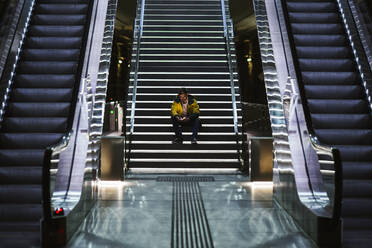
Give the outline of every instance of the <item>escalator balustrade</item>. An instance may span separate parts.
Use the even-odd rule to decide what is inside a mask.
[[[16,73],[0,131],[0,235],[1,245],[5,247],[27,247],[40,245],[40,220],[42,216],[42,170],[45,148],[58,142],[67,130],[72,117],[73,105],[76,100],[76,92],[79,86],[79,64],[83,47],[85,34],[88,27],[89,0],[36,0],[19,61],[16,67]]]
[[[372,124],[371,111],[354,56],[341,17],[336,0],[285,0],[285,4],[295,56],[295,61],[300,85],[306,98],[308,110],[315,134],[321,142],[336,147],[340,150],[343,168],[343,201],[342,205],[343,233],[343,247],[370,247],[372,239]]]

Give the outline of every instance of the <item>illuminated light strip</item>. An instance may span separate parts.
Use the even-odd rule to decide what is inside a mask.
[[[141,60],[140,58],[140,63],[154,63],[152,62],[161,63],[211,63],[209,62],[218,63],[226,63],[226,60]],[[132,62],[134,62],[137,60],[133,59]]]
[[[132,149],[131,152],[134,153],[202,153],[200,154],[205,153],[237,153],[237,151],[235,150],[195,150],[191,149],[183,150],[157,150],[159,149],[154,150],[150,150],[148,149],[144,150],[136,149]]]
[[[164,53],[162,54],[141,54],[140,57],[144,56],[148,56],[150,57],[154,56],[159,57],[171,57],[176,56],[174,57],[182,56],[186,57],[191,56],[189,57],[193,56],[200,57],[204,56],[209,57],[226,57],[226,55],[222,54],[173,54],[175,53],[168,54]],[[135,57],[135,55],[132,55],[132,57]],[[188,50],[190,50],[189,48]]]
[[[145,35],[141,38],[146,39],[146,38],[149,39],[173,39],[171,38],[176,39],[174,38],[179,39],[220,39],[223,37],[217,36],[145,36]]]
[[[229,89],[232,87],[228,86],[187,86],[183,85],[183,87],[185,87],[189,89]],[[177,89],[181,88],[179,87],[181,86],[156,86],[156,88]],[[137,86],[137,89],[141,89],[139,88],[146,89],[154,89],[154,86]],[[234,88],[238,89],[240,87],[236,86]],[[133,88],[133,86],[129,86],[129,88]]]
[[[194,81],[201,82],[230,82],[230,80],[228,79],[183,79],[182,78],[182,82],[196,82]],[[153,82],[151,81],[158,82],[165,82],[163,81],[170,82],[175,82],[173,81],[180,82],[181,80],[179,79],[170,79],[167,78],[163,79],[138,79],[138,81],[142,81]],[[240,81],[238,79],[234,79],[235,83],[236,82]],[[131,81],[135,80],[131,78],[130,81]],[[211,86],[211,88],[215,87],[216,86]],[[183,85],[181,85],[177,87],[181,87]],[[174,86],[172,87],[176,87],[178,86]]]
[[[200,5],[200,3],[196,4],[180,3],[146,3],[146,6],[160,6],[158,5],[163,6],[192,6],[190,7],[197,6],[215,6],[215,4],[205,4],[201,3]],[[186,0],[185,2],[187,2]],[[202,2],[201,0],[200,2]]]
[[[143,26],[149,28],[153,27],[162,28],[162,27],[167,28],[172,27],[179,28],[177,27],[183,28],[187,27],[188,28],[195,28],[193,27],[202,28],[222,28],[222,26],[218,25],[160,25],[156,24],[158,25],[145,25]]]
[[[135,108],[136,111],[170,111],[170,108]],[[232,111],[232,109],[200,109],[200,111]],[[241,109],[236,109],[239,111],[241,111]],[[126,109],[129,110],[131,110],[131,108]]]
[[[158,173],[162,174],[167,173],[192,173],[211,174],[227,174],[231,173],[232,174],[236,174],[236,172],[240,169],[234,168],[215,168],[217,169],[211,168],[130,168],[130,172],[135,174],[136,173],[149,173],[154,174]]]
[[[208,14],[201,15],[195,14],[186,15],[184,14],[176,14],[178,13],[170,14],[154,14],[156,13],[152,14],[146,14],[145,12],[145,16],[156,16],[160,17],[162,16],[179,17],[181,16],[186,17],[193,17],[191,16],[199,17],[203,17],[208,16],[208,17],[212,16],[216,17],[220,17],[222,15]],[[192,10],[188,10],[184,9],[181,11],[194,11]],[[164,9],[160,9],[157,11],[164,11]],[[215,11],[217,10],[213,10],[211,11]],[[165,10],[168,11],[168,10],[169,9]]]
[[[148,96],[175,96],[175,94],[173,93],[137,93],[137,95]],[[231,94],[201,94],[195,93],[191,95],[196,96],[209,96],[213,97],[218,96],[231,96]],[[128,95],[132,95],[132,93],[128,93]],[[235,94],[239,96],[241,94]]]
[[[198,144],[202,144],[200,145],[207,144],[219,144],[223,145],[230,144],[235,144],[235,146],[237,142],[235,141],[198,141]],[[132,144],[172,144],[172,141],[132,141]],[[183,144],[191,144],[191,141],[184,141]],[[241,143],[241,141],[238,142]]]
[[[223,31],[215,30],[211,31],[203,30],[170,30],[145,30],[142,32],[147,33],[223,33]],[[194,36],[190,37],[193,38],[194,38]],[[163,36],[159,36],[159,37],[163,37]],[[168,37],[166,36],[164,36],[164,37]],[[145,35],[144,38],[146,37]],[[172,37],[174,36],[169,36]],[[188,38],[190,38],[189,36]]]
[[[131,161],[134,162],[148,162],[152,163],[153,162],[198,162],[202,163],[215,162],[221,162],[225,163],[227,162],[234,163],[240,161],[237,159],[187,159],[183,158],[179,159],[161,159],[151,158],[147,159],[131,158]]]
[[[198,101],[198,103],[203,103],[208,104],[212,103],[213,104],[221,103],[222,104],[228,104],[232,102],[230,101]],[[168,101],[141,101],[143,100],[139,101],[139,100],[135,102],[140,103],[172,103],[174,102],[170,100]],[[131,101],[128,101],[128,103],[131,103]]]
[[[174,125],[170,124],[134,124],[135,127],[171,127]],[[232,127],[235,125],[233,124],[203,124],[203,127]],[[131,125],[127,123],[126,126],[130,126]],[[240,128],[242,125],[243,124],[239,124]]]
[[[156,135],[169,136],[174,134],[174,132],[134,132],[133,135]],[[231,133],[217,132],[219,133],[205,132],[198,132],[198,135],[207,136],[213,135],[216,136],[216,135],[229,136],[236,134],[232,132]],[[187,135],[191,135],[193,133],[191,132],[183,132],[183,134]]]
[[[201,19],[195,20],[189,20],[185,19],[179,20],[181,19],[169,20],[163,20],[165,19],[157,20],[151,19],[147,19],[143,22],[168,22],[166,23],[173,22],[220,22],[221,24],[222,20],[218,19],[214,20],[199,20]]]
[[[146,75],[160,74],[162,75],[166,74],[169,75],[177,75],[181,74],[193,75],[198,74],[219,75],[229,75],[229,72],[139,72],[139,74]],[[237,72],[234,72],[234,74],[237,74]],[[133,74],[132,71],[131,74]]]
[[[163,50],[167,51],[170,50],[175,50],[180,51],[178,50],[197,51],[224,51],[224,49],[222,48],[190,48],[166,48],[161,47],[157,48],[140,48],[140,50],[148,51]],[[225,54],[221,53],[219,54],[223,55]],[[136,49],[137,48],[133,49],[136,50]]]
[[[147,41],[142,41],[141,44],[166,44],[166,45],[170,44],[187,45],[204,45],[219,44],[223,45],[225,43],[223,42],[211,42],[207,41],[203,42],[184,42],[186,41],[180,42],[170,42],[172,41],[164,42],[159,41],[155,42]],[[133,44],[137,44],[137,42],[133,42]]]
[[[136,119],[170,119],[170,116],[135,116]],[[232,116],[202,116],[198,118],[202,119],[200,120],[209,119],[231,119],[234,117]],[[238,115],[238,119],[240,119],[243,117],[239,116]],[[130,116],[127,116],[127,118],[130,118]]]

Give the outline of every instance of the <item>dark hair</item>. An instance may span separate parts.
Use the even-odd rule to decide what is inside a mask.
[[[178,95],[179,95],[183,94],[188,95],[188,92],[186,88],[182,87],[182,89],[181,87],[178,93]]]

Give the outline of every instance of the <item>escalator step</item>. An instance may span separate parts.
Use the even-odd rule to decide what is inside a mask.
[[[301,58],[298,60],[301,71],[323,72],[343,72],[354,71],[354,63],[352,60],[348,59],[307,59]],[[315,54],[319,53],[315,49],[314,54]]]
[[[341,46],[330,47],[324,46],[325,47],[317,46],[297,46],[296,48],[296,52],[298,57],[304,59],[304,58],[317,59],[341,59],[348,58],[351,56],[350,49],[347,48],[349,47]]]
[[[68,117],[71,104],[67,102],[54,103],[38,102],[28,103],[30,102],[9,102],[6,114],[7,116],[22,117]]]
[[[343,170],[343,178],[347,180],[350,179],[369,180],[372,178],[372,161],[366,162],[357,162],[353,161],[353,162],[344,161],[342,162]]]
[[[327,12],[334,12],[337,7],[337,5],[333,2],[335,1],[309,1],[311,2],[305,1],[291,1],[287,0],[287,8],[289,12],[320,12],[318,13]]]
[[[350,128],[363,129],[370,128],[372,125],[372,116],[368,114],[311,114],[313,127],[319,129],[323,129],[321,128],[328,129],[326,128],[335,129],[352,129]]]
[[[82,42],[82,38],[80,37],[60,37],[56,39],[52,37],[27,37],[25,40],[25,45],[27,48],[44,49],[80,49]]]
[[[39,202],[38,204],[8,204],[0,205],[0,217],[2,221],[0,223],[0,232],[5,231],[10,231],[8,232],[17,231],[32,231],[37,230],[38,225],[32,222],[40,220],[42,213],[42,206]],[[18,224],[24,224],[24,228],[20,225]],[[30,221],[28,225],[26,221]]]
[[[88,9],[88,5],[86,4],[79,4],[81,3],[73,4],[68,4],[56,3],[58,4],[51,3],[47,3],[38,4],[33,12],[36,14],[84,14],[86,13]]]
[[[41,183],[36,185],[32,184],[33,185],[1,185],[0,190],[0,205],[5,204],[41,204],[42,198],[42,187]],[[2,216],[0,216],[0,220],[1,219],[5,218]],[[26,212],[27,214],[27,210],[25,211],[20,211],[24,213]],[[18,220],[22,220],[21,218]]]
[[[353,217],[354,218],[359,219],[356,217],[363,217],[367,220],[368,220],[367,216],[371,218],[372,220],[372,211],[371,213],[372,205],[372,199],[370,198],[347,197],[346,197],[343,198],[342,207],[342,212],[343,218]],[[371,226],[363,228],[363,223],[359,223],[361,224],[357,227],[358,229],[371,228]],[[345,229],[353,228],[351,226],[347,226],[345,222]],[[356,186],[354,190],[359,190]],[[355,223],[350,223],[350,225],[355,225]]]
[[[356,180],[344,179],[343,182],[343,197],[344,199],[351,198],[369,198],[372,194],[372,182],[369,178],[369,180]],[[372,217],[372,213],[368,213],[370,214],[368,215]]]
[[[312,99],[346,99],[344,100],[351,99],[357,99],[364,98],[365,94],[364,89],[359,85],[344,85],[338,86],[332,85],[334,86],[326,85],[305,85],[305,87],[306,97]]]
[[[62,138],[63,134],[61,133],[0,133],[0,148],[3,149],[44,149],[51,144],[55,144]]]
[[[19,221],[0,221],[0,237],[1,243],[3,247],[14,247],[13,244],[8,246],[4,246],[4,241],[8,239],[8,241],[13,239],[17,237],[21,239],[21,244],[23,240],[31,241],[40,243],[40,217],[38,221],[35,220],[31,221],[24,221],[20,220],[23,214],[19,216],[21,217],[15,218]],[[9,208],[14,210],[18,212],[23,212],[23,208],[33,207],[32,204],[9,204]],[[34,214],[34,211],[25,211],[25,215],[31,214],[30,215]],[[22,247],[40,247],[38,246],[33,246],[29,243]],[[12,240],[17,244],[18,244],[16,240]],[[37,234],[37,239],[32,236],[36,236]],[[35,216],[39,216],[37,213]],[[23,236],[19,235],[22,234]]]
[[[293,37],[294,37],[294,41],[296,46],[314,46],[315,44],[319,46],[343,46],[347,44],[347,38],[343,35],[339,34],[335,35],[327,34],[318,35],[310,34],[294,34]]]
[[[343,33],[344,30],[341,24],[329,23],[325,24],[313,23],[295,23],[291,24],[293,34],[306,34],[327,35],[335,35]]]
[[[22,53],[22,57],[24,61],[28,61],[26,60],[33,61],[75,61],[79,59],[80,51],[79,49],[24,49]]]
[[[86,15],[77,15],[79,14],[71,15],[56,15],[44,14],[41,14],[37,15],[33,15],[31,24],[42,25],[84,25],[86,21]]]
[[[74,86],[75,80],[75,75],[71,74],[20,74],[15,76],[15,80],[14,82],[17,87],[22,88],[71,88]]]
[[[0,149],[0,162],[1,160],[0,166],[24,166],[26,165],[32,167],[37,166],[41,166],[43,163],[45,150],[43,149],[35,150],[37,149],[26,149],[28,150],[20,149]]]
[[[359,99],[355,100],[330,100],[308,99],[308,105],[311,112],[312,113],[321,113],[326,114],[324,113],[335,114],[362,114],[369,113],[369,110],[368,105],[366,100]]]
[[[318,85],[348,85],[357,84],[356,82],[359,80],[359,76],[354,72],[314,72],[309,71],[305,72],[301,72],[302,79],[305,84]]]
[[[312,13],[294,12],[293,12],[288,13],[291,22],[296,23],[309,23],[311,20],[311,23],[333,23],[331,24],[337,23],[340,21],[339,16],[335,13]]]
[[[35,62],[31,61],[23,61],[18,65],[17,69],[17,73],[36,74],[72,74],[76,73],[77,67],[77,62],[65,61],[61,62],[51,61],[39,61]]]
[[[61,133],[66,131],[67,125],[67,118],[59,118],[31,117],[33,118],[27,117],[8,117],[3,121],[2,126],[2,131],[7,132],[40,132],[57,133]]]
[[[79,37],[83,35],[84,33],[84,26],[75,26],[69,25],[71,26],[65,26],[57,25],[59,26],[41,25],[32,25],[28,30],[28,35],[32,36],[41,37]]]
[[[354,216],[353,218],[347,217],[343,217],[343,221],[344,231],[343,235],[344,235],[349,238],[355,238],[359,236],[359,233],[363,233],[362,234],[363,237],[365,234],[369,234],[369,236],[364,236],[367,237],[372,241],[372,230],[371,232],[370,228],[372,225],[372,217],[368,218],[358,217]],[[359,232],[358,233],[353,233],[357,235],[352,235],[354,230],[355,231]],[[356,247],[360,247],[359,245],[357,246],[353,246]],[[365,205],[360,205],[363,206]]]
[[[11,95],[13,103],[14,102],[70,102],[72,98],[72,93],[73,93],[71,88],[40,88],[42,89],[36,88],[17,88],[12,91]]]
[[[40,241],[40,231],[27,232],[25,231],[16,232],[16,231],[12,232],[8,231],[7,232],[3,231],[5,232],[0,232],[0,239],[2,242],[2,247],[20,248],[29,247],[39,247],[41,246]],[[22,221],[19,225],[19,226],[24,225]]]
[[[335,147],[339,149],[342,161],[359,161],[357,162],[366,161],[372,161],[372,146],[368,146],[356,145],[354,146],[350,145],[346,145],[342,146],[338,145]]]
[[[0,185],[6,184],[11,185],[18,184],[16,185],[29,184],[41,184],[42,182],[42,167],[29,167],[31,166],[25,167],[6,167],[0,166]]]
[[[352,228],[354,229],[348,229],[343,231],[342,236],[343,234],[343,238],[342,247],[345,248],[352,248],[356,247],[361,248],[369,248],[371,247],[372,239],[372,231],[370,230],[361,230],[357,228]],[[359,221],[364,222],[364,218],[360,218],[355,220],[355,221]],[[344,222],[342,223],[345,223],[345,219],[344,217]],[[368,221],[372,222],[372,219]],[[344,225],[346,229],[346,224],[344,224]]]
[[[315,133],[320,140],[326,144],[341,145],[372,145],[372,129],[317,129],[316,128]]]

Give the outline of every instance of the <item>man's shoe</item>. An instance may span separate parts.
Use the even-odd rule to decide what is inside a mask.
[[[191,140],[191,144],[197,144],[197,139],[196,138],[192,138]]]
[[[172,141],[172,144],[182,144],[183,143],[182,139],[176,138]]]

